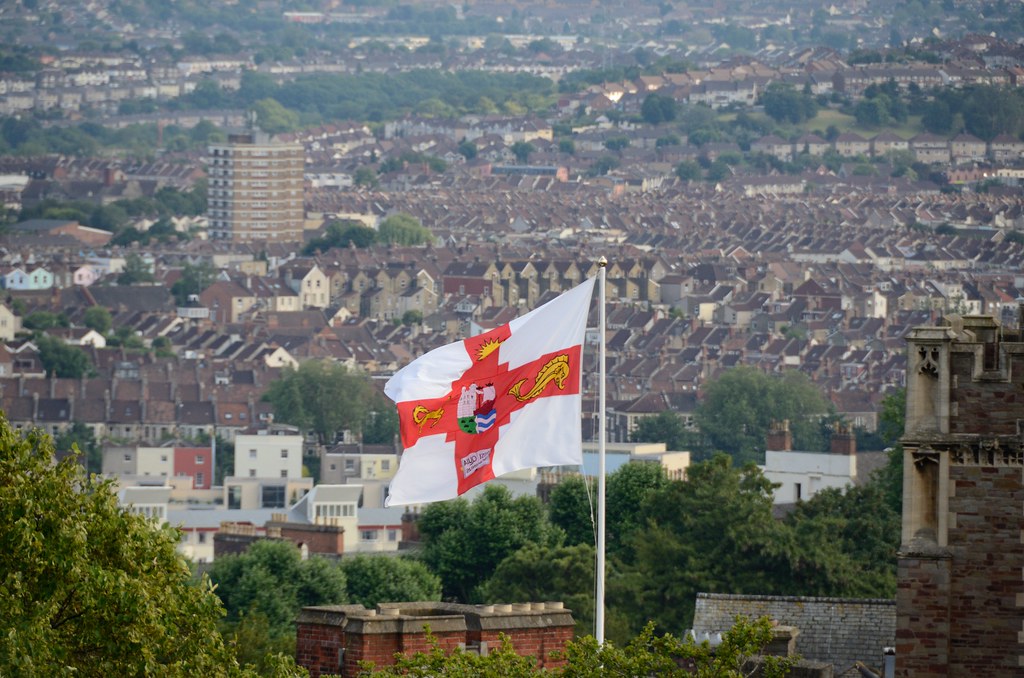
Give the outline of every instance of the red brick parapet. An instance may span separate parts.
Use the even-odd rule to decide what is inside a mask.
[[[407,655],[429,651],[432,646],[426,629],[446,652],[459,648],[483,654],[498,643],[502,634],[508,637],[515,651],[521,655],[535,657],[539,667],[553,667],[560,663],[550,658],[551,653],[564,649],[566,643],[573,638],[574,622],[570,612],[560,603],[524,603],[509,605],[468,605],[435,602],[383,603],[374,611],[354,605],[305,607],[297,620],[297,662],[308,670],[313,678],[326,674],[353,676],[358,673],[360,662],[369,661],[379,666],[393,664],[396,652]]]

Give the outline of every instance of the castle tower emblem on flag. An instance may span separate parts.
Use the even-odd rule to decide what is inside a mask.
[[[497,411],[494,406],[495,402],[495,389],[492,383],[480,388],[475,383],[463,387],[457,408],[458,427],[464,432],[474,434],[486,432],[493,426],[497,418]]]

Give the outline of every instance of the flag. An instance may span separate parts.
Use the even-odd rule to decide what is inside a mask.
[[[508,323],[477,336],[432,350],[397,372],[385,385],[385,393],[397,403],[403,449],[400,465],[390,485],[386,505],[424,503],[457,497],[476,485],[512,471],[533,467],[581,464],[581,354],[594,282],[592,278],[544,305]]]

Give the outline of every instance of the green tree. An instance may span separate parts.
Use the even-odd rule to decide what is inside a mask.
[[[256,114],[256,124],[264,131],[271,134],[276,134],[293,131],[299,127],[299,115],[294,111],[288,110],[272,97],[253,102],[251,110]]]
[[[262,399],[273,404],[276,420],[297,426],[304,431],[314,431],[322,445],[333,441],[338,432],[348,430],[358,434],[361,429],[367,407],[371,401],[372,387],[368,377],[363,373],[349,369],[343,365],[313,360],[300,363],[297,369],[285,368],[278,380],[272,381]]]
[[[529,544],[503,559],[488,580],[482,585],[480,598],[490,603],[511,603],[529,601],[559,600],[572,610],[578,636],[593,632],[595,615],[595,546],[582,543],[570,546],[548,546]]]
[[[696,594],[700,591],[729,591],[735,593],[781,593],[780,584],[791,574],[782,548],[784,529],[772,516],[773,498],[771,484],[753,464],[737,469],[726,455],[718,455],[711,460],[691,465],[686,481],[673,481],[649,495],[640,508],[638,519],[639,526],[631,540],[630,549],[622,554],[624,565],[622,577],[609,580],[609,601],[632,621],[633,634],[650,619],[663,629],[687,628],[691,625]]]
[[[609,641],[600,646],[592,635],[577,639],[568,643],[565,655],[567,665],[558,673],[562,678],[592,678],[596,676],[656,676],[668,678],[736,678],[752,675],[746,662],[758,655],[761,663],[758,674],[764,678],[782,678],[789,674],[799,657],[760,656],[773,637],[773,622],[767,617],[752,621],[741,615],[724,635],[720,644],[713,648],[707,640],[699,644],[690,638],[681,641],[669,634],[655,636],[653,623],[646,625],[639,635],[622,648]]]
[[[379,180],[375,171],[369,167],[359,167],[353,175],[353,183],[357,186],[363,186],[368,188],[375,189],[379,187]]]
[[[57,314],[47,311],[35,311],[24,316],[22,324],[24,329],[38,331],[43,331],[57,327],[68,327],[69,323],[63,314]]]
[[[668,480],[660,463],[628,463],[609,476],[607,480],[606,492],[607,548],[609,553],[617,552],[626,546],[635,530],[642,525],[641,510],[648,496],[666,487]]]
[[[402,557],[394,557],[386,555],[360,555],[353,558],[342,559],[340,566],[346,577],[349,600],[373,609],[378,603],[420,601],[439,601],[441,594],[440,579],[428,570],[422,562]]]
[[[180,278],[174,282],[171,288],[171,292],[179,306],[185,305],[190,295],[198,295],[214,282],[217,272],[211,262],[204,260],[197,264],[186,262],[183,267]]]
[[[88,473],[102,473],[102,450],[91,428],[80,421],[74,421],[72,425],[57,435],[54,440],[54,448],[59,453],[68,453],[77,449],[84,459],[80,460]]]
[[[478,151],[476,146],[472,141],[464,140],[459,143],[457,150],[467,161],[476,158]]]
[[[430,243],[433,239],[433,235],[417,218],[405,213],[397,213],[386,218],[379,226],[377,235],[379,240],[386,243],[407,246],[415,246]]]
[[[209,571],[210,580],[216,585],[216,592],[225,606],[227,622],[237,622],[247,614],[258,613],[266,616],[272,638],[295,634],[294,621],[303,606],[346,603],[347,599],[345,575],[341,569],[326,559],[317,557],[302,560],[299,550],[291,541],[267,540],[256,541],[245,553],[217,558]]]
[[[194,583],[190,570],[177,552],[178,531],[119,507],[111,482],[87,475],[72,457],[53,465],[53,447],[50,438],[37,429],[24,436],[12,431],[6,420],[0,418],[0,604],[0,675],[112,675],[219,676],[242,675],[237,662],[215,626],[223,611],[206,578]]]
[[[393,403],[378,393],[374,393],[364,411],[364,416],[361,430],[363,443],[370,444],[392,445],[398,440],[399,430],[399,422],[397,410]]]
[[[87,327],[105,335],[109,332],[112,326],[112,316],[107,308],[100,306],[91,306],[83,313],[83,324]]]
[[[654,125],[672,121],[675,119],[677,112],[675,100],[670,96],[651,93],[644,100],[641,106],[641,115],[645,122]]]
[[[146,283],[153,282],[155,279],[150,267],[141,256],[133,252],[128,254],[125,258],[125,262],[124,267],[117,279],[117,285],[129,286],[139,283]]]
[[[693,433],[687,430],[685,421],[678,413],[666,410],[655,415],[642,417],[637,421],[637,425],[631,436],[633,442],[664,442],[668,450],[686,450],[692,443]]]
[[[335,220],[328,224],[322,237],[310,240],[303,250],[303,254],[308,256],[320,252],[324,252],[332,248],[346,248],[352,245],[361,249],[368,248],[377,241],[377,232],[373,229],[351,220]]]
[[[801,372],[789,371],[780,376],[770,376],[750,367],[739,367],[728,370],[707,385],[704,396],[695,413],[695,423],[714,451],[723,451],[733,456],[738,463],[760,460],[769,426],[774,421],[789,420],[795,448],[811,451],[824,449],[825,443],[818,420],[829,411],[829,404],[817,389]]]
[[[570,545],[581,544],[596,545],[596,519],[594,515],[594,508],[597,502],[597,489],[595,479],[586,479],[578,474],[562,479],[551,491],[548,504],[549,516],[551,523],[565,532],[565,543]]]
[[[676,166],[675,171],[678,178],[683,181],[699,181],[702,177],[702,171],[700,166],[696,161],[686,160],[681,162]]]
[[[88,356],[82,349],[65,343],[58,338],[47,335],[43,335],[34,340],[39,352],[40,360],[47,374],[61,378],[71,378],[78,379],[94,371]]]
[[[441,578],[443,595],[467,603],[481,600],[478,588],[504,559],[527,544],[558,545],[562,535],[548,523],[542,504],[534,496],[513,498],[507,488],[499,485],[488,485],[471,503],[463,499],[431,504],[422,513],[419,525],[423,544],[423,561]]]
[[[517,162],[522,165],[528,163],[529,157],[536,149],[532,144],[522,141],[518,141],[513,143],[510,149],[515,156]]]

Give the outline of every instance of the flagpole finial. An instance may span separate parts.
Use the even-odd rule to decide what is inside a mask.
[[[606,267],[608,262],[606,257],[602,255],[598,260],[598,263],[599,267]]]

